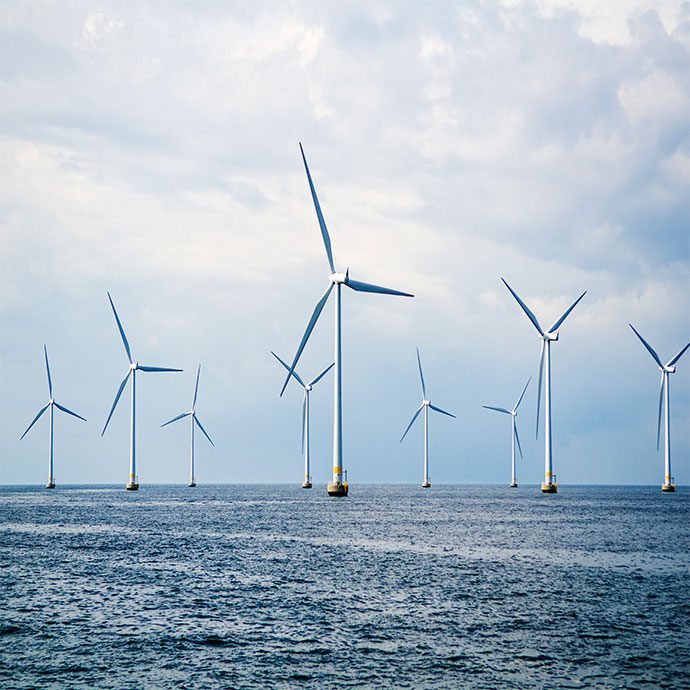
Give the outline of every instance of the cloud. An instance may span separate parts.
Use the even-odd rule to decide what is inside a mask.
[[[690,14],[680,2],[603,4],[562,0],[551,2],[421,3],[355,2],[337,6],[318,3],[100,5],[97,12],[85,2],[54,8],[28,3],[7,4],[0,18],[2,41],[0,147],[1,299],[2,451],[1,481],[29,481],[39,465],[41,431],[19,444],[16,439],[42,391],[40,348],[48,340],[59,377],[92,419],[106,414],[124,362],[104,292],[111,289],[141,358],[185,365],[185,375],[157,379],[142,387],[142,445],[153,478],[172,481],[166,458],[182,453],[176,434],[156,435],[159,415],[175,414],[199,359],[204,361],[205,424],[224,453],[252,459],[235,465],[219,454],[206,456],[209,479],[287,481],[300,474],[299,446],[287,453],[295,428],[288,401],[276,398],[280,378],[268,350],[290,357],[327,279],[328,269],[296,142],[303,141],[331,234],[338,268],[350,267],[352,277],[415,292],[414,301],[349,293],[344,296],[347,460],[352,479],[387,480],[389,466],[415,467],[418,448],[394,444],[417,396],[413,346],[420,345],[440,399],[460,415],[458,424],[438,430],[437,480],[495,481],[504,475],[502,439],[479,405],[512,397],[536,366],[539,340],[498,278],[504,276],[549,324],[585,288],[590,292],[566,323],[554,352],[556,414],[565,463],[572,462],[572,481],[592,481],[600,455],[635,457],[635,481],[658,481],[659,470],[639,441],[653,426],[643,400],[655,394],[655,374],[626,327],[631,320],[665,351],[679,348],[688,335],[690,264],[688,184],[690,180]],[[119,480],[126,422],[123,414],[104,441],[64,425],[73,459],[65,478]],[[332,312],[328,306],[305,354],[304,369],[319,369],[332,358]],[[314,433],[317,476],[328,476],[329,423],[326,388]],[[690,367],[680,367],[673,384],[673,412],[682,420],[690,411]],[[690,437],[674,426],[675,453],[688,456]],[[600,426],[610,417],[615,427],[609,441]],[[533,397],[523,413],[528,424],[535,408]],[[380,466],[370,459],[374,451],[387,456]],[[676,478],[690,477],[690,468],[681,466]],[[535,459],[540,447],[524,440]],[[470,460],[458,470],[459,453]]]

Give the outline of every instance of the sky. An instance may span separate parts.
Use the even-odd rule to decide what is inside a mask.
[[[510,420],[480,406],[512,406],[526,380],[537,372],[540,342],[537,333],[501,282],[503,276],[547,326],[583,291],[588,293],[562,327],[552,350],[554,469],[560,484],[661,484],[664,455],[655,449],[659,370],[627,325],[632,322],[667,362],[690,338],[690,3],[667,0],[577,1],[369,2],[3,2],[0,8],[0,484],[40,484],[47,478],[48,420],[45,414],[23,440],[18,439],[48,397],[42,345],[48,346],[56,400],[88,419],[55,414],[55,475],[58,483],[125,483],[129,473],[129,398],[124,395],[103,438],[100,433],[128,363],[105,292],[110,290],[136,358],[144,364],[184,368],[184,372],[138,376],[138,472],[141,484],[187,482],[189,430],[184,421],[160,429],[161,423],[190,408],[197,364],[202,363],[197,413],[216,447],[197,434],[198,482],[301,482],[300,425],[302,391],[292,383],[280,399],[283,372],[269,351],[292,358],[314,306],[328,283],[329,270],[297,143],[305,148],[331,237],[337,267],[355,278],[415,293],[414,299],[343,292],[344,463],[351,484],[422,482],[422,427],[419,421],[400,445],[399,438],[422,400],[414,349],[419,346],[430,400],[458,417],[431,416],[430,471],[432,483],[507,483],[510,479]],[[672,459],[676,483],[690,483],[690,354],[671,377]],[[312,474],[317,484],[330,480],[333,376],[327,375],[312,394]],[[543,436],[535,440],[536,388],[533,378],[517,417],[525,458],[518,463],[518,481],[535,485],[543,479]],[[333,302],[324,311],[297,369],[304,378],[314,376],[333,359]]]

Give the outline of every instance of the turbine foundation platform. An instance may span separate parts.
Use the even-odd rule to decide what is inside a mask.
[[[188,486],[194,488],[192,487],[196,487],[196,482],[192,481],[188,484]]]
[[[510,488],[518,488],[518,486],[517,482],[513,482],[510,484]]]
[[[312,484],[310,481],[306,480],[301,485],[303,489],[310,489],[312,488]]]
[[[662,492],[675,492],[676,487],[675,484],[663,484],[661,488],[662,488]]]
[[[347,496],[349,487],[348,482],[342,483],[329,483],[327,487],[327,492],[329,496],[340,497]]]
[[[557,489],[558,485],[553,483],[544,483],[541,485],[541,489],[542,493],[557,493]]]
[[[139,489],[139,484],[134,482],[131,482],[126,485],[126,490],[129,491],[135,491]]]
[[[55,484],[52,480],[49,480],[45,488],[48,489],[54,489],[56,485]]]
[[[422,484],[421,486],[424,488],[429,488],[431,487],[431,483],[427,480],[425,480]]]

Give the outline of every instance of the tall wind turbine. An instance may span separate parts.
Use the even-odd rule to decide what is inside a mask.
[[[29,431],[47,409],[50,409],[49,457],[47,489],[51,489],[55,488],[54,477],[54,410],[55,407],[62,411],[85,421],[86,419],[56,402],[53,397],[52,383],[46,346],[44,344],[44,351],[48,383],[49,391],[49,401],[37,414],[26,430],[20,438],[20,440],[24,438]]]
[[[342,392],[341,289],[343,285],[358,292],[362,292],[414,297],[411,294],[354,280],[349,277],[349,267],[344,273],[336,272],[329,235],[303,149],[300,142],[300,149],[311,193],[325,248],[330,271],[328,286],[316,305],[295,355],[281,392],[282,395],[321,313],[334,287],[335,287],[335,351],[333,449],[333,480],[327,487],[328,494],[332,496],[345,496],[348,492],[348,484],[344,477],[342,450]]]
[[[186,417],[190,416],[191,438],[190,463],[190,474],[189,487],[196,487],[195,476],[195,423],[214,447],[215,445],[207,433],[199,420],[195,410],[195,405],[197,400],[201,363],[198,367],[194,394],[192,406],[190,412],[180,414],[167,422],[161,425],[161,428]]]
[[[292,370],[275,352],[270,353],[286,368],[299,384],[303,386],[304,390],[304,395],[302,409],[302,451],[305,461],[305,474],[302,488],[308,489],[312,488],[310,469],[310,394],[315,384],[319,382],[334,365],[333,363],[306,385],[296,371]]]
[[[507,414],[511,416],[511,441],[512,451],[511,474],[511,481],[510,488],[518,488],[516,473],[516,443],[520,454],[520,458],[523,458],[517,427],[517,410],[523,398],[527,388],[531,380],[531,375],[521,393],[516,403],[510,411],[504,408],[483,405],[484,408],[498,412]]]
[[[676,487],[671,474],[670,424],[670,406],[669,383],[669,375],[676,372],[675,365],[681,357],[690,346],[690,342],[685,345],[665,366],[655,351],[630,323],[629,325],[655,361],[661,372],[661,379],[659,395],[657,441],[657,451],[659,447],[662,407],[662,403],[665,408],[664,424],[665,432],[664,457],[664,481],[662,485],[662,492],[674,492]]]
[[[556,493],[558,486],[553,472],[552,449],[551,414],[551,343],[559,339],[558,329],[587,292],[583,292],[567,310],[545,332],[541,327],[536,317],[527,306],[502,277],[501,279],[537,330],[542,341],[539,369],[537,399],[536,436],[538,438],[542,375],[545,366],[545,479],[541,486],[542,493]]]
[[[424,448],[423,479],[422,488],[428,488],[431,486],[429,474],[428,427],[429,409],[454,418],[454,415],[432,404],[427,398],[419,350],[416,349],[422,392],[422,403],[413,416],[408,426],[400,439],[400,444],[402,442],[422,410],[424,411]]]
[[[124,389],[131,377],[131,417],[130,440],[130,469],[129,480],[126,486],[126,490],[138,490],[139,485],[136,472],[136,371],[149,372],[181,372],[181,369],[146,366],[133,361],[129,344],[122,325],[109,292],[108,296],[124,346],[129,363],[128,372],[122,381],[116,394],[115,398],[101,435],[103,436]]]

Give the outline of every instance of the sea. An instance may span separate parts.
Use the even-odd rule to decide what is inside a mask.
[[[141,486],[139,492],[126,492],[123,487],[61,486],[50,492],[38,487],[0,487],[0,688],[690,688],[690,490],[663,495],[659,487],[561,486],[557,495],[542,495],[537,486],[478,486],[352,485],[348,498],[328,498],[324,484],[305,491],[298,485]]]

